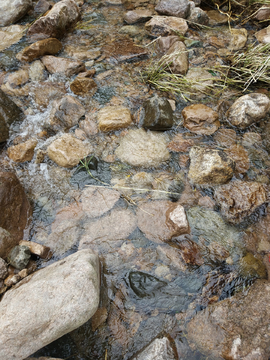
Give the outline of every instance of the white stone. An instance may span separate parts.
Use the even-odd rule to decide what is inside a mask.
[[[184,207],[180,205],[178,205],[169,215],[170,220],[175,224],[177,225],[179,229],[183,230],[184,232],[188,231],[189,227],[188,221],[185,212]]]

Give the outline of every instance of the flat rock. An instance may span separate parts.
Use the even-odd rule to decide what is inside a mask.
[[[70,84],[70,88],[73,93],[77,95],[86,96],[93,96],[97,90],[97,85],[95,81],[93,79],[84,77],[79,77],[79,76]]]
[[[149,20],[153,15],[153,11],[146,9],[136,9],[134,10],[129,11],[124,15],[124,19],[126,23],[130,24],[134,24],[140,22],[145,22]]]
[[[135,355],[134,360],[176,360],[175,354],[171,345],[170,342],[167,337],[164,337],[160,339],[156,339],[150,344],[141,352],[136,356]]]
[[[79,162],[82,159],[91,153],[92,147],[89,143],[85,143],[70,134],[64,134],[58,139],[52,142],[47,149],[48,155],[50,159],[57,163],[60,166],[66,167],[68,168],[76,166]]]
[[[210,135],[214,133],[220,127],[220,123],[218,119],[218,113],[209,107],[202,104],[194,104],[183,108],[182,113],[184,120],[183,126],[192,132],[199,134]]]
[[[190,4],[189,0],[159,0],[155,8],[155,9],[159,14],[178,17],[181,18],[187,18],[190,14]]]
[[[237,127],[241,129],[245,129],[252,124],[258,122],[264,118],[268,112],[270,107],[270,101],[267,95],[256,93],[250,93],[252,94],[245,95],[237,99],[234,103],[229,109],[226,114],[227,119],[230,124]]]
[[[60,41],[55,38],[49,38],[47,39],[41,40],[34,43],[24,49],[19,53],[18,53],[16,57],[19,61],[26,62],[32,62],[32,61],[41,57],[45,55],[54,55],[58,53],[62,48],[62,45]]]
[[[47,267],[40,270],[29,276],[12,289],[5,293],[1,301],[0,310],[1,320],[0,345],[0,358],[7,359],[21,360],[37,351],[39,349],[77,328],[90,319],[92,315],[96,312],[99,302],[99,284],[100,273],[98,256],[89,249],[75,253]],[[28,338],[32,332],[34,338],[29,343]],[[4,331],[4,329],[10,329],[10,331]]]
[[[23,37],[26,27],[22,25],[10,25],[12,26],[4,27],[0,28],[0,51],[2,51],[7,48],[16,43]]]
[[[81,72],[85,71],[85,66],[83,62],[64,58],[47,55],[48,56],[43,56],[41,60],[48,72],[52,74],[57,73],[62,74],[69,77],[70,76],[75,75]]]
[[[235,171],[238,173],[243,174],[247,172],[250,166],[250,163],[248,153],[244,148],[244,147],[238,144],[230,146],[228,149],[224,150],[228,156],[235,162]]]
[[[129,130],[128,134],[123,137],[120,142],[120,146],[116,149],[115,153],[118,158],[123,162],[125,162],[133,166],[154,167],[161,165],[162,163],[170,158],[170,154],[166,147],[167,143],[167,139],[166,135],[161,134],[153,132],[147,132],[141,128],[137,130]]]
[[[34,155],[34,151],[37,144],[37,140],[31,139],[23,143],[21,143],[17,145],[10,146],[7,150],[7,154],[9,158],[16,162],[20,162],[31,161]]]
[[[214,150],[195,146],[191,148],[189,155],[190,157],[190,166],[188,176],[191,181],[198,184],[223,184],[227,182],[232,178],[234,170],[235,165],[233,160],[228,157],[223,151],[219,150]]]
[[[175,31],[176,32],[184,36],[188,29],[188,26],[186,20],[173,16],[160,16],[156,15],[150,20],[145,24],[145,27],[152,35],[157,36],[164,36],[175,35]]]
[[[125,128],[132,124],[132,119],[131,114],[129,109],[123,106],[106,106],[97,112],[97,117],[99,129],[99,130],[104,132],[115,131],[120,129]]]
[[[0,5],[0,26],[8,26],[22,18],[30,9],[32,5],[32,0],[1,0]]]
[[[242,221],[247,216],[253,213],[256,209],[267,201],[267,195],[266,190],[263,184],[256,182],[250,182],[237,180],[221,186],[215,190],[215,199],[220,206],[222,215],[230,222],[234,223],[238,223]]]

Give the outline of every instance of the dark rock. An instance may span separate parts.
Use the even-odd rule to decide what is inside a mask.
[[[163,287],[167,285],[167,283],[158,279],[155,277],[151,275],[142,272],[136,271],[131,271],[129,274],[129,280],[130,286],[131,288],[138,297],[142,298],[147,297],[151,297],[155,296],[157,291],[161,289]]]
[[[8,260],[10,264],[16,268],[16,269],[21,270],[27,267],[28,264],[31,257],[31,253],[29,247],[27,246],[21,246],[17,245],[19,246],[15,246],[11,251],[8,256]]]

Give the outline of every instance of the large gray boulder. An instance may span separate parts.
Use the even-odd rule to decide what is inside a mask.
[[[6,26],[11,24],[17,21],[24,16],[31,7],[32,5],[32,0],[0,0],[0,26]]]
[[[96,311],[99,303],[99,279],[100,277],[98,256],[89,249],[85,249],[71,255],[27,277],[16,286],[7,292],[3,297],[0,304],[0,356],[1,360],[21,360],[32,354],[41,348],[77,328],[89,320]]]

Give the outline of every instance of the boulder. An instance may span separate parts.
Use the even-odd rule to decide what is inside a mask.
[[[7,154],[9,158],[16,162],[20,162],[31,161],[34,155],[34,150],[37,144],[37,140],[31,139],[26,141],[26,142],[11,146],[7,149]]]
[[[141,352],[132,359],[134,360],[176,360],[175,352],[174,352],[173,348],[170,343],[169,339],[166,337],[162,337],[164,338],[156,339],[150,344]]]
[[[99,130],[104,132],[115,131],[120,129],[125,128],[132,124],[132,119],[131,114],[129,109],[123,106],[106,106],[97,112],[97,117],[99,129]]]
[[[42,57],[41,61],[42,61],[48,72],[52,74],[57,73],[62,74],[69,77],[73,75],[75,75],[81,72],[85,71],[85,66],[83,62],[64,58],[49,55]]]
[[[182,111],[183,118],[184,118],[183,126],[192,132],[198,134],[211,135],[220,127],[220,123],[218,119],[218,113],[207,106],[202,104],[194,104],[184,108]]]
[[[234,161],[227,156],[226,153],[220,150],[216,150],[210,149],[195,146],[191,148],[189,155],[190,157],[190,166],[188,176],[191,181],[197,184],[224,184],[232,178],[235,166]]]
[[[181,41],[177,41],[173,43],[169,49],[166,54],[166,59],[165,63],[167,64],[170,71],[176,74],[178,74],[185,75],[187,72],[189,67],[188,54],[185,44]]]
[[[0,3],[0,26],[5,26],[10,25],[14,23],[23,17],[30,9],[32,5],[32,0],[1,0]]]
[[[25,48],[19,53],[18,53],[16,57],[19,61],[26,62],[32,62],[32,61],[41,57],[45,55],[54,55],[58,53],[62,48],[62,45],[60,41],[55,38],[49,38],[47,39],[41,40],[36,42]]]
[[[252,124],[258,122],[264,118],[268,112],[270,107],[270,101],[267,95],[256,93],[250,93],[252,94],[245,95],[237,99],[234,103],[229,109],[226,114],[228,122],[232,125],[237,127],[241,129],[245,129]]]
[[[263,184],[256,182],[250,182],[237,180],[225,185],[223,185],[217,188],[214,195],[215,199],[220,206],[222,215],[230,222],[234,223],[238,223],[244,220],[245,217],[251,214],[260,206],[264,204],[267,200],[267,195],[265,187]]]
[[[85,95],[89,96],[93,96],[97,90],[97,85],[95,81],[93,79],[84,77],[79,77],[79,76],[70,84],[70,88],[73,93],[77,95],[85,96]]]
[[[92,149],[91,145],[80,140],[70,134],[63,134],[59,139],[55,140],[51,143],[47,149],[48,155],[50,159],[57,163],[60,167],[61,166],[69,168],[76,166],[79,162],[82,159],[91,153]]]
[[[159,14],[173,16],[181,18],[186,18],[189,16],[190,12],[190,1],[188,0],[159,0],[155,8],[155,9]]]
[[[35,39],[36,40],[40,40],[51,37],[56,38],[60,38],[65,35],[68,29],[78,21],[80,17],[80,13],[79,8],[74,0],[62,0],[54,5],[52,9],[48,13],[41,17],[37,19],[34,23],[29,29],[27,35]]]
[[[134,24],[140,22],[145,22],[149,20],[153,15],[153,13],[151,10],[145,9],[134,9],[136,10],[129,11],[124,15],[124,19],[126,23],[130,24]]]
[[[157,36],[164,36],[175,35],[175,33],[178,33],[184,36],[188,29],[188,26],[186,20],[173,16],[167,17],[169,16],[159,16],[157,15],[152,17],[152,19],[148,21],[145,25],[146,30],[148,30],[152,35]]]
[[[26,27],[22,25],[10,25],[12,26],[4,27],[0,28],[0,51],[2,51],[7,48],[16,43],[23,37],[24,33],[24,31]]]
[[[21,360],[37,351],[39,349],[77,328],[89,320],[96,311],[99,303],[99,284],[100,280],[98,256],[88,249],[79,251],[40,270],[29,276],[7,292],[6,292],[1,301],[0,308],[1,324],[0,339],[0,355],[1,359],[8,359]],[[29,343],[29,336],[31,336],[31,340]]]

